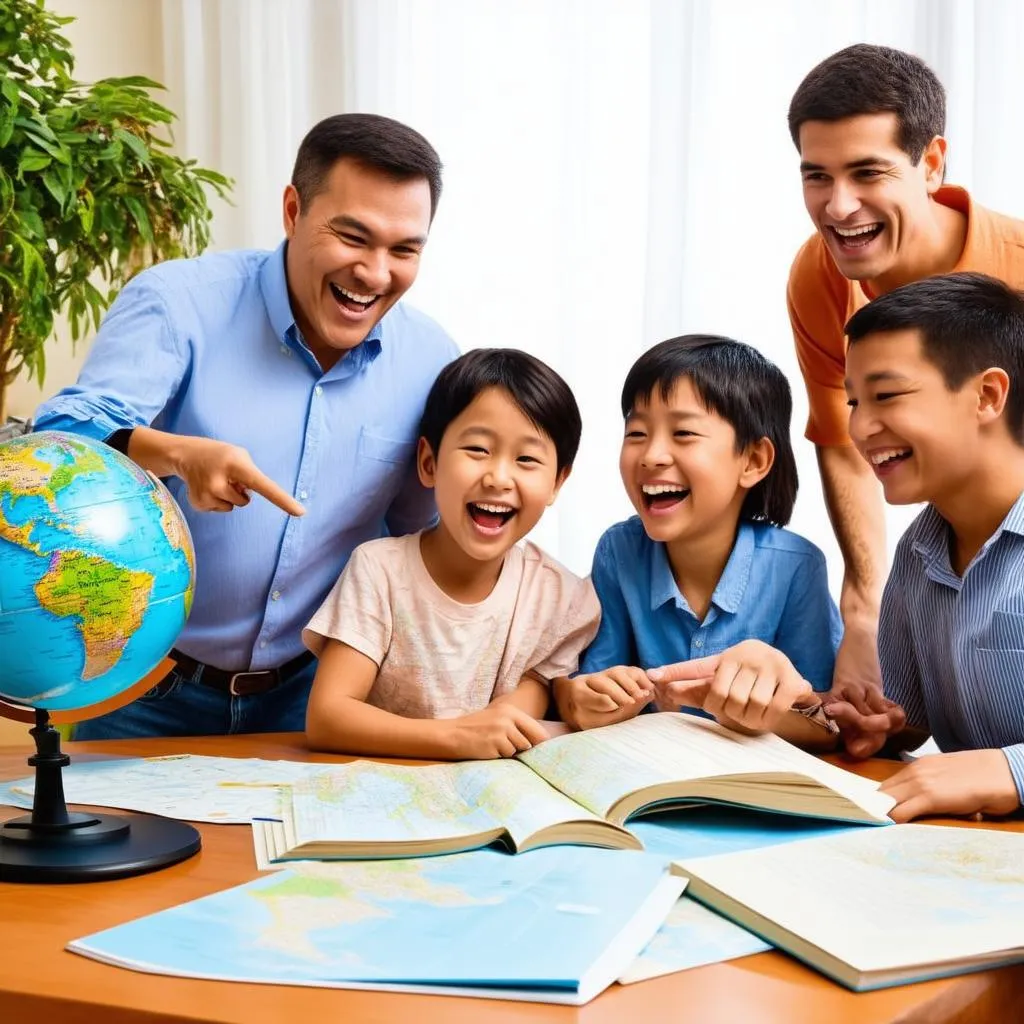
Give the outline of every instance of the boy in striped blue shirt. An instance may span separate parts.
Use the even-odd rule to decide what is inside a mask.
[[[875,470],[889,504],[929,503],[899,542],[882,601],[878,643],[885,694],[892,703],[887,714],[866,714],[846,702],[830,705],[829,713],[840,726],[849,752],[869,757],[895,732],[910,746],[930,730],[942,754],[919,759],[887,780],[882,788],[898,801],[891,815],[898,822],[929,814],[1009,814],[1019,809],[1024,798],[1024,296],[991,277],[974,273],[957,273],[920,280],[888,292],[856,313],[845,326],[849,341],[845,384],[851,409],[850,434],[860,453]]]

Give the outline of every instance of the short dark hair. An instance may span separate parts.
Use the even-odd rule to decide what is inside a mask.
[[[628,418],[638,404],[645,404],[657,388],[666,401],[680,378],[688,378],[705,408],[728,421],[736,433],[736,452],[766,437],[774,447],[775,459],[768,475],[748,492],[741,510],[741,518],[784,526],[791,518],[798,488],[798,476],[790,436],[792,400],[789,384],[781,370],[752,346],[722,336],[690,334],[663,341],[644,353],[629,371],[621,393],[622,416]]]
[[[866,44],[856,44],[832,54],[809,72],[797,88],[790,103],[788,118],[790,134],[799,151],[799,130],[806,121],[836,121],[864,114],[895,113],[897,120],[897,144],[916,165],[933,137],[944,135],[946,118],[946,96],[944,87],[930,67],[917,56],[889,47]]]
[[[421,134],[401,122],[375,114],[351,113],[331,116],[313,126],[300,144],[293,169],[291,182],[298,194],[301,205],[306,205],[324,189],[326,178],[340,159],[347,158],[390,175],[398,182],[421,177],[427,179],[431,197],[431,219],[436,211],[442,188],[442,164],[436,151]]]
[[[922,352],[926,359],[938,368],[948,389],[957,391],[968,378],[994,366],[1003,369],[1009,377],[1006,417],[1012,436],[1024,443],[1024,295],[991,276],[973,272],[961,272],[927,278],[902,286],[875,299],[852,316],[844,328],[851,346],[870,334],[909,330],[918,330]]]
[[[418,431],[435,454],[439,451],[443,436],[448,427],[480,393],[490,388],[499,388],[506,392],[513,402],[532,423],[552,440],[556,450],[557,472],[561,474],[571,468],[577,453],[582,429],[581,415],[573,393],[562,377],[542,361],[523,351],[510,348],[471,349],[443,369],[429,392]]]

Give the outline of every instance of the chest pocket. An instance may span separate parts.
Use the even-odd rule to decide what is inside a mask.
[[[987,629],[979,636],[977,645],[979,650],[995,653],[1017,652],[1024,658],[1024,614],[996,610]]]
[[[360,521],[378,518],[384,514],[403,486],[411,477],[416,448],[416,443],[385,437],[362,428],[357,446],[353,476],[354,483],[350,498],[353,509]]]

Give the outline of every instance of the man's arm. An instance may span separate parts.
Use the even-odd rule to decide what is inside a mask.
[[[881,494],[869,468],[852,446],[848,432],[849,412],[845,390],[845,323],[849,286],[836,271],[819,237],[812,237],[798,252],[791,269],[787,289],[787,305],[798,361],[807,391],[809,414],[806,436],[816,445],[826,506],[845,562],[840,604],[845,630],[836,658],[832,688],[838,697],[856,700],[861,708],[881,710],[881,689],[876,650],[878,610],[885,565],[885,541]]]
[[[37,430],[64,430],[99,440],[127,437],[126,453],[138,464],[157,476],[179,475],[187,485],[190,503],[198,509],[226,511],[249,502],[248,491],[256,491],[291,515],[302,515],[302,506],[256,468],[244,450],[228,443],[204,438],[179,436],[147,427],[172,398],[192,369],[190,347],[182,341],[172,314],[159,289],[143,274],[124,287],[104,319],[75,386],[64,389],[36,411]]]
[[[844,575],[841,592],[840,609],[844,624],[844,636],[837,653],[832,691],[835,697],[855,703],[863,713],[883,711],[881,678],[877,652],[878,615],[885,564],[885,533],[883,505],[879,487],[869,466],[852,446],[817,446],[817,452],[826,506],[844,561]]]

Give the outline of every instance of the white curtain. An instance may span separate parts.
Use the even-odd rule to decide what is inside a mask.
[[[446,161],[445,189],[420,277],[408,299],[438,319],[465,349],[485,345],[521,346],[546,360],[570,380],[584,413],[584,440],[573,476],[534,538],[573,569],[585,573],[600,532],[630,512],[618,478],[619,389],[628,366],[644,349],[664,338],[688,331],[722,332],[753,343],[782,366],[792,382],[796,408],[793,431],[802,485],[793,527],[819,544],[829,557],[832,588],[839,588],[841,565],[821,500],[813,450],[802,437],[806,406],[785,313],[784,288],[791,257],[812,229],[802,205],[797,159],[785,122],[789,99],[803,75],[824,56],[855,41],[881,43],[918,53],[934,67],[949,91],[950,181],[969,187],[981,203],[1024,217],[1024,134],[1019,129],[1024,108],[1024,10],[1013,0],[642,0],[163,0],[166,76],[180,121],[176,136],[180,150],[237,178],[234,206],[218,208],[214,230],[217,247],[272,247],[280,238],[280,199],[297,145],[309,125],[332,112],[371,111],[399,118],[425,133]],[[909,519],[908,509],[891,513],[890,546]]]

